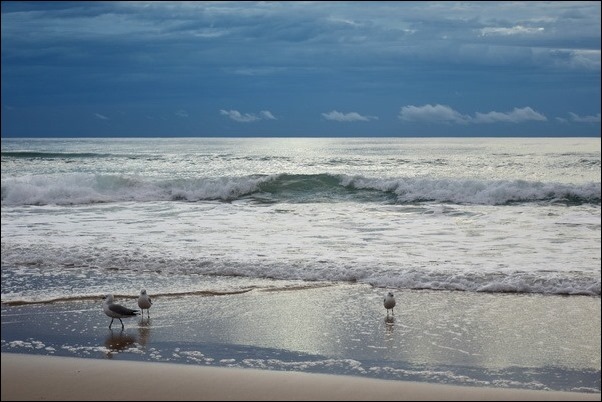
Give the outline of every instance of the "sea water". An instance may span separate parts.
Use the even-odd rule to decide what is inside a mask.
[[[252,288],[276,288],[334,282],[367,284],[376,288],[528,293],[600,296],[601,215],[600,138],[336,138],[166,138],[122,139],[2,139],[1,242],[2,302],[34,302],[95,297],[102,293],[136,294],[142,286],[159,295],[232,292]]]
[[[521,388],[600,392],[600,162],[600,138],[459,138],[247,139],[175,138],[167,139],[2,139],[1,271],[2,275],[2,352],[12,352],[345,374],[390,379]],[[124,332],[117,323],[110,331],[98,296],[111,291],[119,302],[131,307],[140,289],[145,287],[156,301],[149,316],[127,320]],[[388,291],[396,292],[396,316],[386,316],[381,297]]]

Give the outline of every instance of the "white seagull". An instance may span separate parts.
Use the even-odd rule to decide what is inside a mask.
[[[114,318],[118,318],[120,321],[123,329],[124,329],[124,325],[120,318],[125,318],[135,316],[139,314],[138,310],[133,310],[117,304],[113,303],[113,294],[107,294],[102,296],[104,300],[103,305],[103,311],[107,316],[112,318],[109,328],[110,329],[113,322]]]
[[[148,295],[145,289],[142,289],[139,296],[138,301],[138,305],[142,311],[142,315],[145,308],[147,311],[147,315],[150,316],[149,314],[149,310],[152,304],[151,298]]]
[[[384,299],[384,306],[387,310],[387,317],[389,314],[389,310],[391,310],[393,315],[394,315],[393,309],[396,304],[396,302],[394,296],[392,292],[388,292]]]

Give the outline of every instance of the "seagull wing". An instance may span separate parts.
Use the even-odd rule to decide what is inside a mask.
[[[115,312],[113,313],[119,314],[125,316],[131,315],[135,315],[139,314],[137,310],[133,310],[120,305],[114,304],[108,306],[110,311]]]

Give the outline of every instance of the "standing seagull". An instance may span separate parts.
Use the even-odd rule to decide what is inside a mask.
[[[388,292],[384,299],[384,306],[387,310],[387,317],[389,314],[389,309],[391,310],[393,315],[394,315],[394,313],[393,309],[396,304],[396,302],[394,296],[392,292]]]
[[[125,318],[138,315],[139,314],[138,310],[133,310],[117,304],[113,303],[113,294],[107,294],[103,296],[104,301],[103,304],[103,310],[106,315],[112,318],[109,328],[110,329],[113,322],[114,318],[118,318],[120,321],[122,326],[122,330],[124,329],[124,325],[121,318]]]
[[[148,317],[150,316],[149,311],[150,308],[152,304],[151,298],[147,295],[146,289],[142,289],[139,296],[138,301],[138,305],[142,311],[142,316],[143,314],[144,309],[147,309],[147,313]]]

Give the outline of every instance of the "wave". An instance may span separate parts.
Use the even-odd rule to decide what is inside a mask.
[[[70,152],[50,152],[28,151],[2,151],[1,154],[2,157],[20,159],[58,159],[81,158],[105,158],[110,157],[115,155],[108,153],[98,153],[82,152],[78,153]]]
[[[152,299],[176,297],[197,296],[208,297],[237,295],[247,293],[256,290],[260,292],[286,292],[321,288],[333,286],[333,283],[315,283],[311,282],[303,285],[273,285],[261,287],[256,285],[250,285],[239,289],[227,290],[217,290],[219,289],[205,290],[173,291],[153,292]],[[46,304],[51,304],[63,302],[86,301],[97,301],[102,298],[103,294],[78,293],[57,297],[49,296],[40,292],[34,297],[30,297],[20,294],[16,295],[3,295],[2,304],[9,306],[16,306]],[[138,295],[122,293],[114,293],[113,296],[117,299],[121,300],[128,299],[137,300]]]
[[[500,270],[479,267],[415,268],[384,264],[377,267],[360,262],[301,260],[287,264],[287,269],[282,269],[282,261],[244,261],[232,259],[186,258],[130,254],[117,258],[120,262],[115,261],[114,255],[120,253],[114,250],[99,251],[92,266],[85,263],[85,259],[94,254],[94,250],[81,250],[65,253],[45,246],[39,248],[21,249],[3,248],[2,255],[3,286],[2,303],[22,304],[94,299],[100,296],[99,289],[115,287],[118,282],[127,288],[133,283],[147,282],[160,277],[168,277],[177,285],[154,296],[181,296],[190,295],[217,296],[247,292],[255,289],[265,291],[288,291],[327,286],[339,283],[351,283],[364,284],[377,288],[502,293],[601,296],[601,285],[599,272],[548,270]],[[116,290],[116,296],[127,298],[132,296]],[[232,280],[225,287],[223,279]],[[88,292],[76,291],[86,287]],[[77,259],[83,263],[74,264]]]
[[[601,204],[601,183],[568,184],[535,182],[520,180],[435,179],[427,178],[374,178],[323,173],[306,175],[296,174],[256,175],[237,177],[155,179],[143,176],[72,173],[57,175],[34,175],[2,179],[1,194],[2,205],[74,205],[115,202],[190,201],[232,201],[240,199],[248,199],[260,202],[333,202],[341,201],[382,202],[405,204],[429,202],[486,205],[503,205],[538,202],[563,203],[572,205],[587,204]]]
[[[3,300],[2,303],[8,306],[18,306],[36,304],[51,304],[59,302],[87,301],[100,299],[103,295],[97,294],[91,295],[89,294],[76,294],[76,295],[57,297],[45,298],[42,296],[35,299],[19,298],[8,300]],[[229,291],[208,290],[204,290],[181,292],[173,292],[153,293],[153,298],[166,297],[199,296],[226,296],[247,293],[255,289],[253,286],[245,289]],[[118,299],[137,299],[138,295],[133,296],[126,294],[114,294],[114,297]]]

